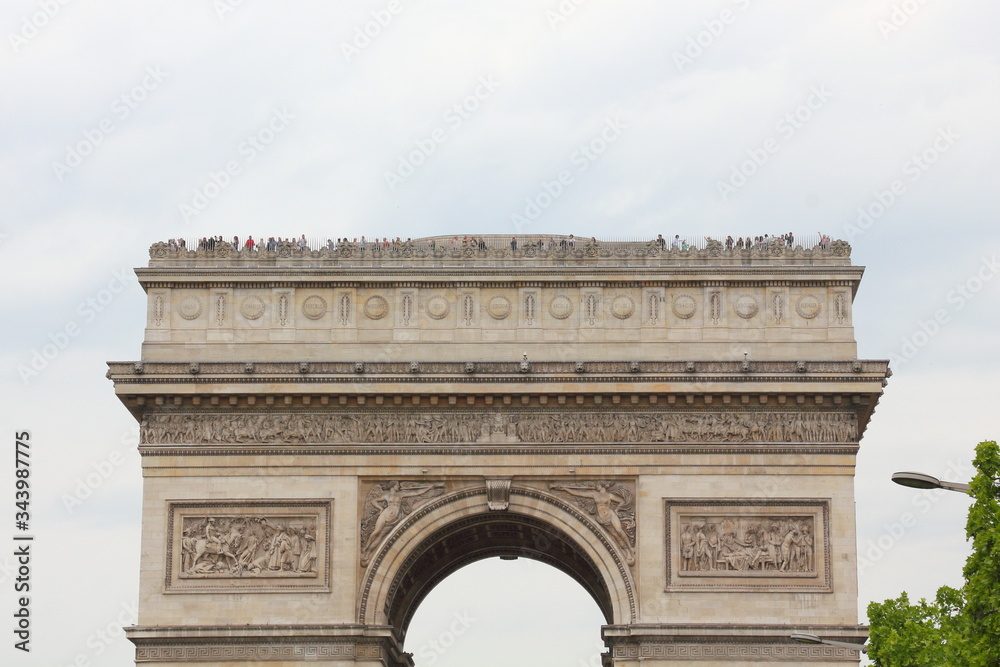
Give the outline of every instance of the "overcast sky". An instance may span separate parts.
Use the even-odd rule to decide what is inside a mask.
[[[625,237],[827,233],[851,241],[854,263],[868,267],[853,309],[861,358],[894,359],[892,379],[862,442],[856,475],[862,612],[866,603],[908,590],[917,597],[961,580],[967,500],[957,494],[917,495],[888,482],[898,468],[967,478],[974,444],[997,437],[998,226],[996,220],[1000,86],[996,32],[1000,6],[992,1],[845,0],[835,3],[752,0],[677,2],[576,0],[293,2],[221,0],[122,1],[6,0],[0,20],[0,160],[3,437],[10,452],[16,430],[32,433],[33,653],[14,654],[9,629],[14,602],[12,556],[0,556],[4,665],[130,665],[133,651],[118,629],[136,620],[141,483],[135,424],[105,379],[106,361],[138,359],[146,298],[131,274],[154,241],[207,235],[349,237],[535,233]],[[581,589],[550,569],[518,561],[502,576],[469,569],[447,580],[418,612],[407,648],[415,652],[450,627],[452,614],[468,611],[480,620],[448,650],[421,664],[469,665],[466,650],[495,657],[497,665],[526,664],[509,655],[546,639],[530,633],[553,619],[565,619],[569,646],[545,664],[591,664],[601,617]],[[9,506],[0,538],[13,545],[11,456],[5,456],[2,493]],[[530,618],[523,598],[542,588],[551,607]],[[553,201],[538,197],[564,171],[565,186]],[[47,344],[61,347],[50,359],[32,360]]]

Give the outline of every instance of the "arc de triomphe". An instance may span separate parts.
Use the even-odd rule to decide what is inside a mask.
[[[851,306],[864,269],[851,264],[848,244],[727,250],[717,243],[689,251],[650,244],[520,237],[516,249],[504,240],[421,239],[397,245],[312,250],[285,243],[247,253],[224,245],[192,251],[155,243],[148,267],[135,270],[149,300],[141,361],[109,363],[117,396],[140,422],[144,484],[139,623],[128,631],[140,665],[273,663],[397,667],[414,664],[402,648],[408,623],[427,592],[459,567],[491,556],[533,558],[565,571],[590,593],[604,614],[605,665],[856,665],[854,650],[791,642],[794,630],[859,644],[866,634],[858,624],[853,475],[858,444],[887,380],[887,361],[857,360]]]

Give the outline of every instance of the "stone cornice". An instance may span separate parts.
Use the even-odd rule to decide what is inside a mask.
[[[830,381],[867,382],[884,380],[891,375],[885,360],[799,361],[707,361],[576,361],[388,362],[373,361],[253,362],[109,362],[109,377],[117,383],[139,382],[146,380],[176,382],[185,376],[204,383],[211,378],[226,382],[243,381],[265,376],[268,381],[335,381],[343,377],[352,382],[423,382],[441,380],[452,382],[536,382],[540,381],[665,382],[721,382],[772,381],[789,382]]]
[[[659,457],[680,455],[771,456],[785,456],[794,455],[855,456],[860,448],[853,444],[838,445],[818,444],[799,445],[779,444],[686,444],[657,445],[628,443],[602,446],[582,446],[573,444],[553,445],[437,445],[433,446],[392,444],[355,446],[303,445],[141,445],[138,450],[143,457],[189,456],[281,456],[286,458],[292,456],[392,456],[443,456],[447,457],[548,455],[627,456]]]

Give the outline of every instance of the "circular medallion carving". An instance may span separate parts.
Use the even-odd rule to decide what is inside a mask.
[[[182,318],[189,320],[193,320],[200,316],[202,309],[202,305],[201,300],[194,296],[190,296],[183,299],[179,306],[178,311]]]
[[[549,309],[550,314],[555,318],[560,320],[568,318],[573,313],[573,305],[571,301],[568,297],[560,295],[555,297],[550,304]]]
[[[628,296],[620,295],[613,300],[611,306],[611,314],[618,319],[624,320],[632,316],[635,310],[635,304],[633,299]]]
[[[303,300],[302,311],[304,316],[312,320],[318,320],[326,314],[327,310],[327,301],[318,295],[312,295]]]
[[[801,297],[797,300],[795,308],[797,313],[802,317],[806,319],[811,319],[816,317],[821,312],[821,304],[818,298],[812,295],[806,295]]]
[[[257,296],[249,296],[242,301],[240,311],[244,318],[251,320],[257,320],[264,314],[265,308],[264,300]]]
[[[486,310],[490,317],[497,320],[502,320],[509,316],[512,310],[512,306],[511,302],[507,297],[498,295],[489,300]]]
[[[384,297],[375,295],[366,300],[363,310],[368,319],[377,320],[384,318],[389,313],[389,306],[388,302]]]
[[[695,313],[697,308],[697,304],[694,298],[688,295],[679,295],[673,300],[672,307],[672,311],[678,318],[685,319],[691,318]]]
[[[438,320],[442,319],[447,316],[450,310],[450,304],[446,299],[440,296],[436,296],[431,298],[427,303],[426,309],[427,315],[433,319]]]
[[[744,319],[749,319],[756,315],[759,309],[759,307],[755,298],[749,295],[745,295],[738,298],[734,305],[734,310],[738,316]]]

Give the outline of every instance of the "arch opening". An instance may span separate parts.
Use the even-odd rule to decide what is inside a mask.
[[[529,558],[506,561],[491,557],[463,567],[439,583],[420,603],[409,626],[403,650],[411,654],[416,667],[507,667],[511,665],[580,665],[600,667],[607,648],[601,638],[601,629],[606,620],[593,599],[574,578],[551,566]]]
[[[395,592],[386,601],[386,619],[396,630],[400,639],[404,638],[410,622],[420,603],[445,578],[465,566],[488,558],[499,557],[503,559],[526,558],[547,564],[563,572],[580,584],[595,602],[607,623],[615,623],[612,596],[600,570],[591,557],[565,532],[535,517],[511,513],[493,514],[474,515],[441,527],[426,537],[414,548],[396,573],[391,587]]]

